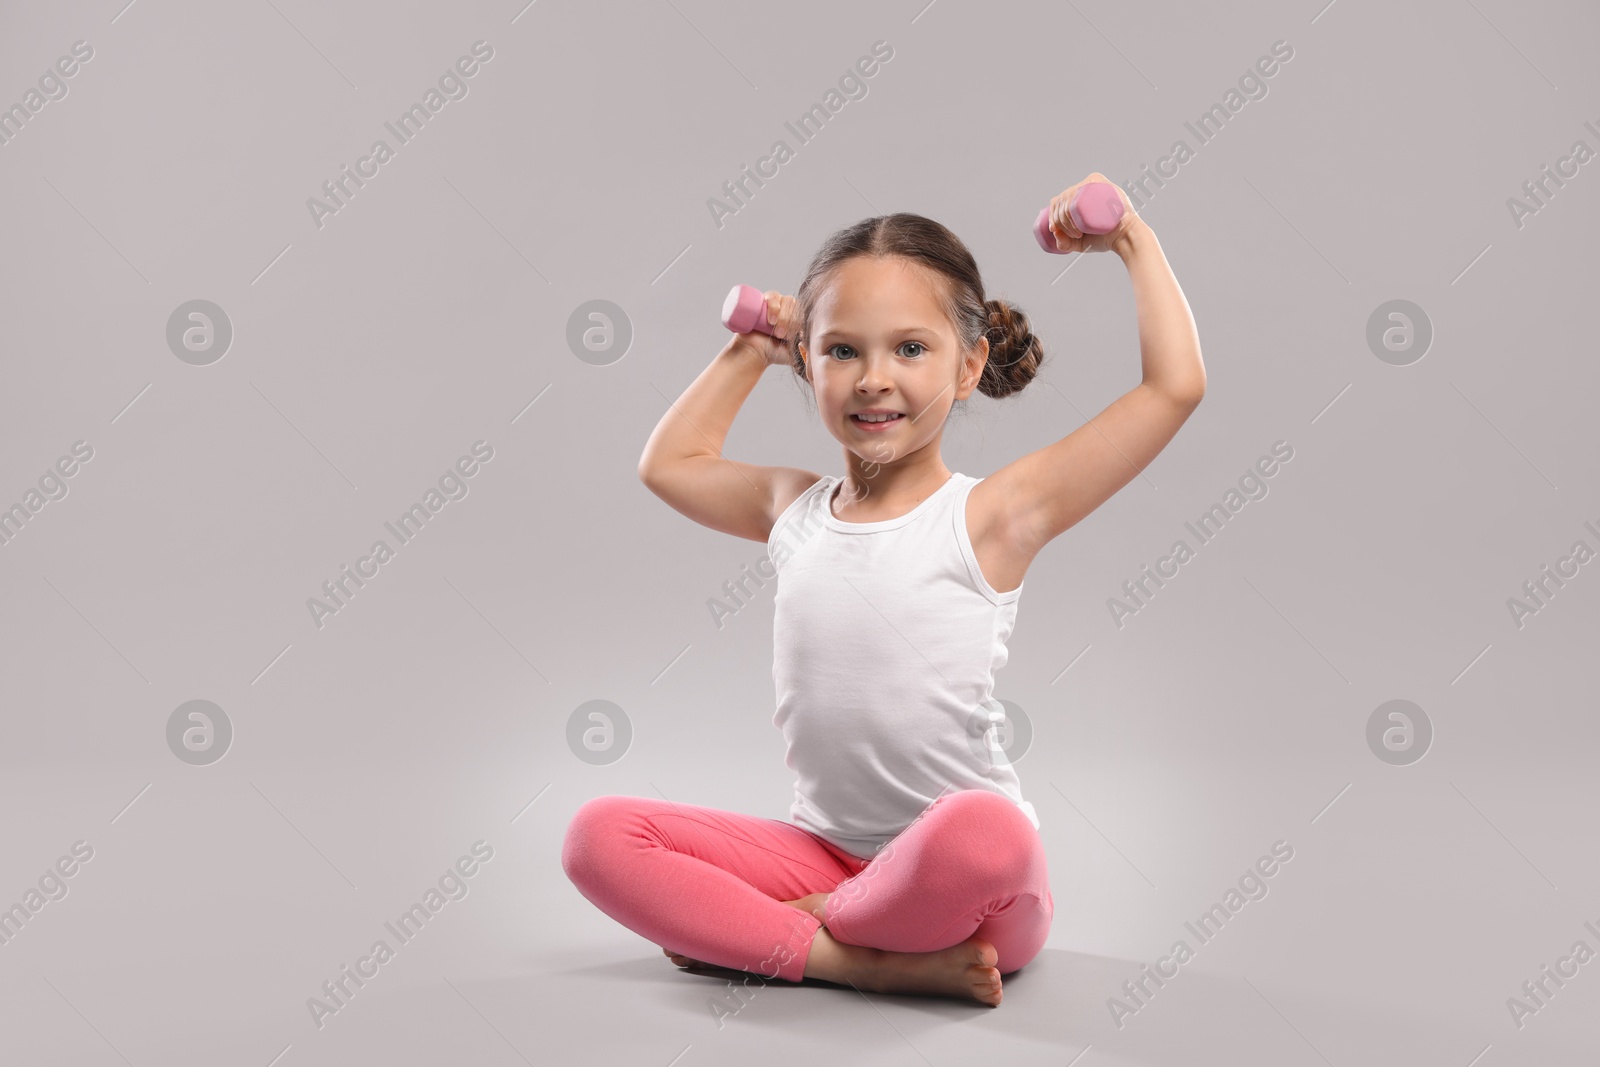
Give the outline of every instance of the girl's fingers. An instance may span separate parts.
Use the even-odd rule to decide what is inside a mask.
[[[1072,222],[1064,201],[1056,210],[1054,221],[1057,232],[1062,235],[1062,240],[1058,243],[1058,247],[1065,246],[1063,250],[1074,250],[1071,245],[1082,237],[1081,233]]]
[[[1072,218],[1069,207],[1081,184],[1073,187],[1063,197],[1061,208],[1064,227],[1074,239],[1080,238],[1084,235]]]
[[[772,330],[772,335],[780,339],[786,339],[791,331],[795,316],[795,302],[793,298],[774,290],[765,292],[767,305],[766,309],[767,323]]]
[[[1076,239],[1082,236],[1073,222],[1068,209],[1072,193],[1076,185],[1061,194],[1055,199],[1052,208],[1052,215],[1053,221],[1063,234],[1072,239]]]

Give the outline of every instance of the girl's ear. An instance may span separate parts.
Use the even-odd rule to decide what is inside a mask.
[[[965,380],[959,399],[965,399],[980,381],[989,353],[989,344],[987,336],[980,337],[978,344],[967,354],[963,368]]]

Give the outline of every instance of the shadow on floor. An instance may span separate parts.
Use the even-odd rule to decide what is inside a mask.
[[[1002,978],[1005,998],[999,1008],[945,997],[860,992],[848,986],[807,978],[796,983],[768,980],[752,972],[715,967],[679,968],[663,955],[658,960],[631,958],[569,967],[567,975],[629,984],[644,983],[661,991],[661,1008],[677,1002],[699,1015],[707,1015],[705,1002],[716,997],[737,1004],[735,988],[778,991],[761,997],[769,1006],[757,1014],[768,1025],[779,1027],[808,1020],[814,1025],[819,1011],[871,1010],[864,996],[874,1005],[892,1005],[909,1014],[913,1030],[919,1016],[931,1027],[941,1027],[950,1021],[992,1016],[1012,1036],[1070,1046],[1116,1033],[1103,1001],[1125,978],[1137,972],[1140,963],[1046,947],[1029,964]]]

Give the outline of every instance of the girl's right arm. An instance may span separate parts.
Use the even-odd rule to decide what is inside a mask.
[[[664,415],[648,440],[637,469],[644,484],[671,507],[702,525],[743,538],[766,542],[776,519],[801,492],[822,476],[802,469],[748,464],[723,457],[722,448],[733,420],[768,365],[788,363],[788,337],[793,328],[794,298],[768,291],[768,320],[779,335],[775,338],[754,331],[734,336]]]

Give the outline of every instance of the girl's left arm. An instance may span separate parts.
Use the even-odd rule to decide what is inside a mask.
[[[1129,482],[1160,453],[1199,404],[1205,392],[1206,378],[1197,331],[1188,303],[1152,230],[1129,207],[1117,231],[1101,236],[1080,234],[1062,210],[1057,217],[1066,219],[1064,248],[1076,243],[1085,251],[1113,250],[1128,268],[1136,304],[1143,380],[1085,424],[1056,443],[1018,459],[984,480],[990,482],[1002,537],[1029,560],[1045,544],[1080,521]],[[1105,180],[1099,174],[1086,180]]]

